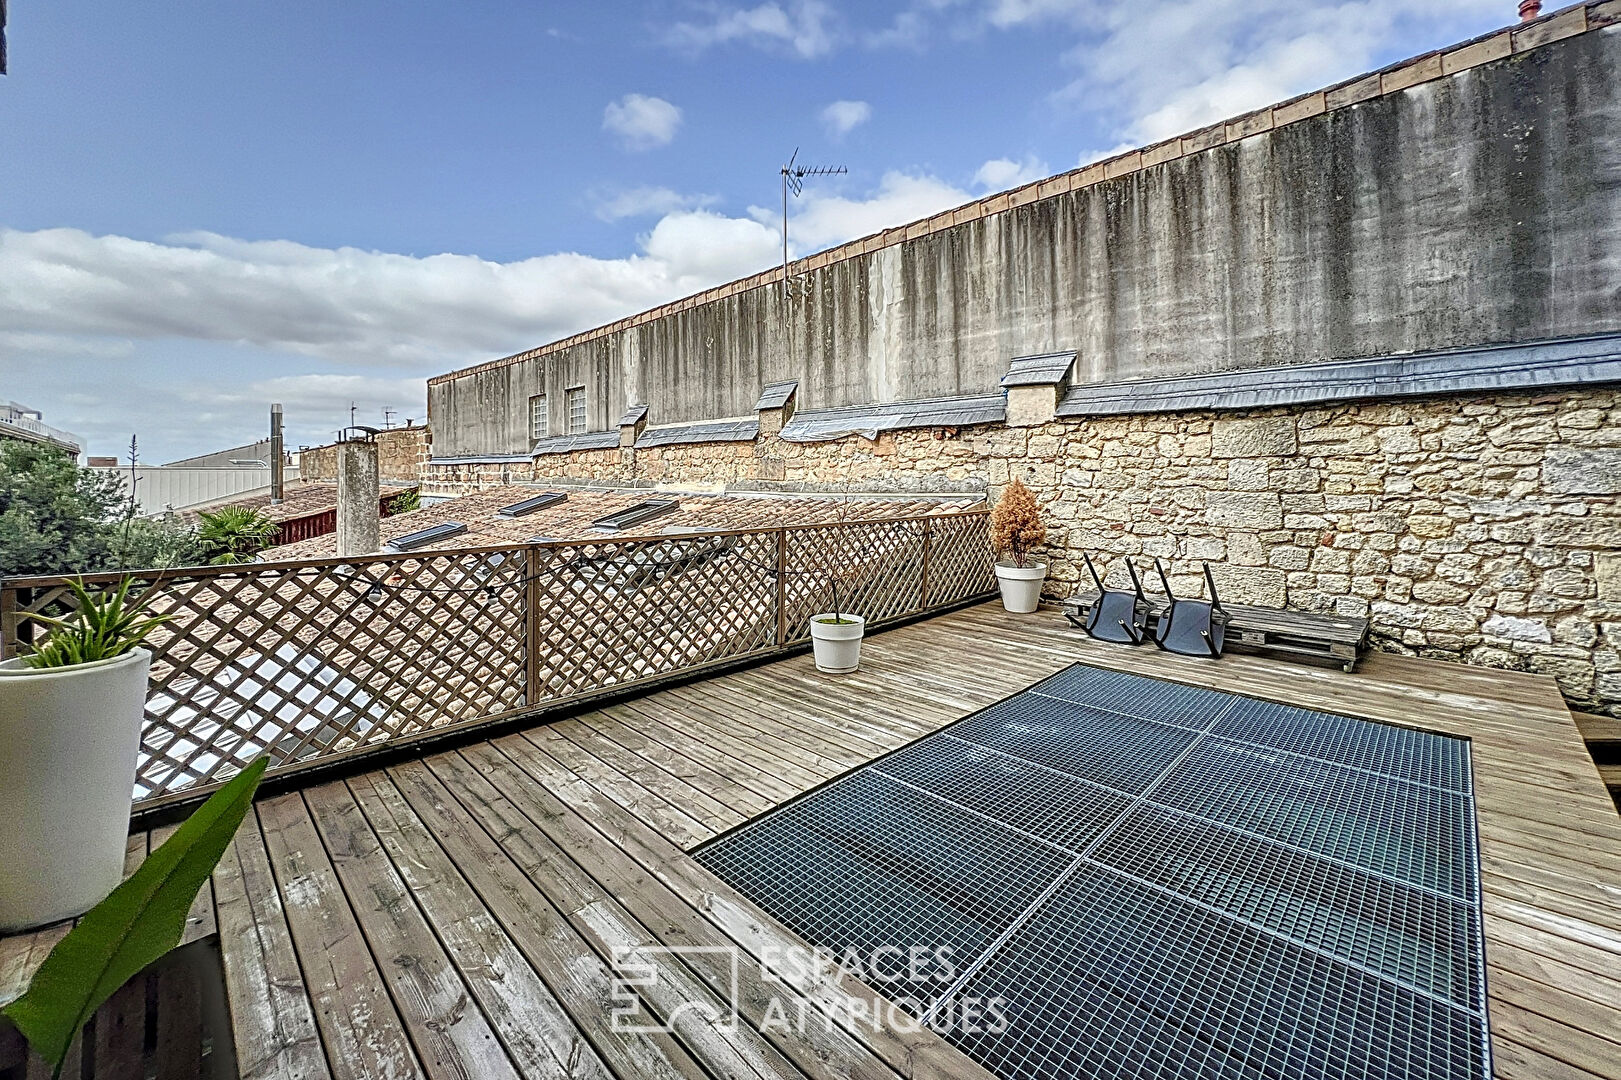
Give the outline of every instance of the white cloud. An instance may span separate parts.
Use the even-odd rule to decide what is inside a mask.
[[[845,241],[924,218],[940,210],[964,204],[972,199],[972,195],[934,177],[892,172],[883,175],[878,189],[866,198],[854,199],[808,187],[804,195],[790,205],[790,229],[791,252],[795,257],[831,247]],[[763,225],[780,229],[780,208],[750,207],[750,216]]]
[[[974,174],[974,184],[987,191],[1003,191],[1051,175],[1051,171],[1045,162],[1031,155],[1018,161],[1002,158],[987,160]]]
[[[672,27],[665,36],[668,43],[677,48],[695,52],[717,45],[739,42],[757,47],[785,49],[806,60],[828,54],[837,43],[836,12],[825,0],[796,0],[785,6],[773,0],[751,8],[714,8],[710,19],[702,23],[682,22]]]
[[[824,128],[832,138],[839,139],[870,119],[872,112],[872,106],[865,101],[839,100],[828,105],[821,110],[820,117]]]
[[[677,211],[710,206],[720,201],[718,196],[703,194],[683,194],[666,187],[656,186],[642,186],[616,191],[611,194],[599,193],[593,199],[595,216],[605,221],[614,221],[636,217],[659,216]]]
[[[617,101],[609,103],[604,110],[603,129],[619,136],[622,144],[631,150],[645,150],[667,145],[673,140],[682,120],[682,112],[680,108],[661,98],[629,92]]]

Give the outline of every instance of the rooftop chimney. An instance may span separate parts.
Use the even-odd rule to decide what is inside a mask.
[[[370,437],[349,437],[337,443],[337,500],[336,523],[337,555],[344,558],[368,555],[380,550],[380,482],[377,444]]]
[[[270,471],[271,505],[281,505],[284,497],[284,461],[283,430],[283,413],[281,404],[277,403],[271,405],[270,424]]]
[[[1541,6],[1540,0],[1520,0],[1519,7],[1519,14],[1522,22],[1532,21],[1540,16]]]

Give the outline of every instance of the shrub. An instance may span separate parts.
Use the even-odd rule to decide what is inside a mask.
[[[279,526],[260,511],[240,506],[226,506],[214,511],[199,511],[198,537],[209,563],[219,565],[249,562],[262,550],[270,544]]]
[[[395,515],[413,512],[421,508],[421,501],[418,489],[410,488],[396,495],[389,503],[389,515]]]
[[[1011,555],[1017,567],[1026,567],[1029,553],[1046,540],[1046,532],[1033,494],[1023,482],[1015,479],[1005,490],[992,512],[991,529],[991,542],[998,555],[1006,553]]]

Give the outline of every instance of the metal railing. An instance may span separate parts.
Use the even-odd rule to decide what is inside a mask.
[[[194,796],[267,752],[275,772],[287,772],[466,726],[483,724],[717,665],[787,650],[807,640],[811,615],[831,609],[836,587],[841,608],[879,625],[989,595],[995,590],[986,511],[760,529],[517,545],[138,573],[136,587],[153,589],[153,609],[171,619],[148,640],[153,656],[135,795],[143,808]],[[61,613],[69,596],[60,576],[0,582],[0,630],[8,657],[44,631],[35,616]],[[91,586],[113,584],[120,574],[86,575]]]

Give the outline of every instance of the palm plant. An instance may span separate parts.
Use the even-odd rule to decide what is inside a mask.
[[[76,602],[74,614],[64,618],[37,616],[33,618],[52,626],[52,631],[43,644],[22,658],[25,665],[34,668],[57,668],[103,660],[122,655],[139,646],[153,630],[169,620],[169,615],[148,616],[150,589],[132,602],[128,596],[132,579],[125,576],[114,590],[92,594],[79,578],[66,583]]]
[[[239,506],[226,506],[214,511],[200,511],[197,536],[211,565],[221,565],[248,562],[272,542],[278,529],[277,523],[258,510]]]

